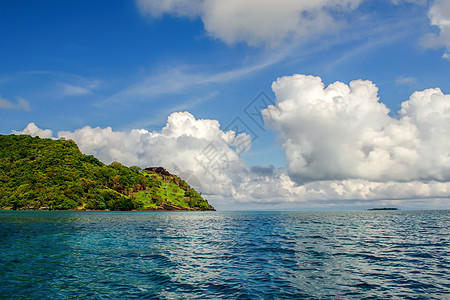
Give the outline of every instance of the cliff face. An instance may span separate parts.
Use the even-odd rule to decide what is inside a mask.
[[[0,135],[0,207],[12,209],[28,209],[65,210],[69,209],[126,210],[215,210],[205,199],[177,176],[171,174],[161,167],[151,168],[143,170],[138,167],[126,167],[116,161],[107,166],[94,157],[82,154],[74,141],[42,139],[37,137],[8,135]]]

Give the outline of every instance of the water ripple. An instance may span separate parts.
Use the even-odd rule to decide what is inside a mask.
[[[0,212],[0,277],[2,281],[0,296],[6,298],[76,298],[99,299],[120,298],[165,299],[379,299],[399,298],[412,299],[450,299],[450,229],[450,211],[408,211],[382,212],[197,212]]]

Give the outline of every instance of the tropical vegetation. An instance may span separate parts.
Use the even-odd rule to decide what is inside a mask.
[[[118,162],[114,162],[109,165],[104,164],[92,155],[83,155],[73,140],[55,139],[43,139],[26,135],[0,135],[0,207],[6,209],[93,210],[213,210],[212,206],[196,191],[176,175],[172,175],[162,168],[141,169],[137,166],[127,167]]]

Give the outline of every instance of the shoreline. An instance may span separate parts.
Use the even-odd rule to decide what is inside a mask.
[[[89,212],[90,211],[96,211],[100,212],[103,211],[107,212],[108,211],[113,211],[109,209],[99,210],[93,210],[81,208],[69,209],[52,209],[48,207],[39,207],[41,208],[30,207],[18,208],[20,209],[7,208],[1,207],[0,211],[85,211]],[[186,207],[177,206],[165,205],[165,204],[158,207],[148,207],[143,209],[123,210],[124,211],[135,211],[139,212],[146,211],[202,211],[216,211],[214,208],[206,210],[185,208]],[[122,210],[117,210],[120,211]]]

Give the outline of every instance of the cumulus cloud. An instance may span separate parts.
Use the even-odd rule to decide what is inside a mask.
[[[41,138],[51,138],[53,137],[53,133],[52,130],[46,129],[41,129],[34,124],[36,123],[29,123],[26,127],[26,128],[21,131],[17,131],[13,130],[13,134],[20,135],[26,135],[37,136]]]
[[[429,9],[428,16],[430,20],[430,24],[439,28],[439,34],[430,34],[425,37],[422,43],[425,47],[429,47],[433,48],[438,47],[445,47],[446,49],[442,57],[450,61],[450,1],[446,0],[435,0]]]
[[[142,167],[163,166],[173,173],[180,175],[191,184],[200,188],[203,193],[210,194],[231,195],[236,184],[247,171],[245,165],[238,155],[249,149],[251,138],[244,133],[237,134],[231,130],[225,132],[220,129],[218,120],[198,119],[188,112],[171,113],[168,118],[166,126],[160,131],[150,132],[143,129],[136,129],[128,132],[118,131],[113,131],[111,127],[104,128],[87,126],[72,132],[68,131],[61,131],[57,133],[58,138],[73,139],[83,153],[94,155],[107,165],[115,160],[129,166],[136,165]],[[51,130],[44,130],[37,127],[34,123],[30,123],[23,131],[13,131],[14,134],[26,134],[43,138],[51,138],[53,134]]]
[[[142,167],[163,166],[172,172],[179,175],[204,194],[215,207],[223,209],[260,209],[266,207],[270,208],[303,207],[330,207],[347,202],[364,201],[373,203],[378,200],[448,198],[450,193],[450,182],[412,180],[408,182],[389,181],[385,182],[376,182],[365,179],[321,180],[298,184],[285,168],[276,168],[272,166],[249,166],[237,155],[246,150],[251,138],[244,134],[238,136],[232,131],[223,132],[218,121],[197,119],[188,112],[172,113],[168,118],[167,123],[161,130],[151,132],[141,129],[126,131],[115,131],[110,128],[93,128],[88,126],[74,131],[59,131],[57,137],[75,140],[83,154],[93,154],[106,164],[116,160],[128,166],[137,165]],[[420,94],[415,94],[418,98],[405,104],[402,109],[413,119],[422,120],[427,113],[419,110],[424,104],[417,99],[427,102]],[[48,138],[52,137],[52,131],[38,128],[34,123],[30,123],[23,131],[14,131],[15,134],[26,134]],[[430,111],[443,106],[438,100]],[[438,151],[444,151],[445,145]]]
[[[183,173],[193,175],[193,178],[198,178],[202,183],[203,193],[214,193],[229,194],[231,181],[227,173],[241,167],[241,162],[235,149],[241,147],[240,142],[249,138],[244,133],[237,136],[233,131],[223,132],[219,127],[219,122],[215,120],[198,120],[188,112],[172,113],[168,118],[166,126],[159,132],[150,132],[146,130],[132,130],[128,132],[113,131],[110,127],[104,128],[92,128],[88,126],[74,131],[75,132],[62,131],[58,133],[58,137],[75,140],[83,153],[92,154],[107,164],[115,160],[129,166],[136,165],[143,167],[162,166],[177,174]]]
[[[30,103],[23,98],[22,97],[18,97],[17,99],[17,103],[14,103],[7,99],[0,97],[0,109],[11,109],[20,110],[29,111],[31,110],[30,106]]]
[[[237,42],[244,42],[253,46],[257,46],[265,44],[274,45],[289,37],[304,37],[331,30],[336,27],[338,23],[334,16],[336,16],[335,12],[345,12],[352,11],[360,4],[361,0],[318,0],[314,1],[302,0],[283,0],[279,1],[265,0],[250,0],[246,1],[234,0],[223,1],[219,0],[136,0],[139,9],[144,14],[157,17],[167,13],[178,17],[201,18],[204,24],[205,29],[210,36],[221,40],[228,44],[233,44]]]
[[[321,180],[346,180],[357,179],[384,182],[392,181],[399,182],[406,182],[422,180],[450,181],[450,95],[445,95],[437,88],[414,93],[409,100],[402,103],[399,119],[390,117],[388,108],[378,100],[378,88],[370,81],[356,80],[347,85],[338,81],[326,87],[319,77],[298,75],[279,78],[272,86],[277,98],[277,114],[269,114],[273,106],[263,111],[267,124],[278,131],[278,136],[285,153],[289,175],[298,183]]]

